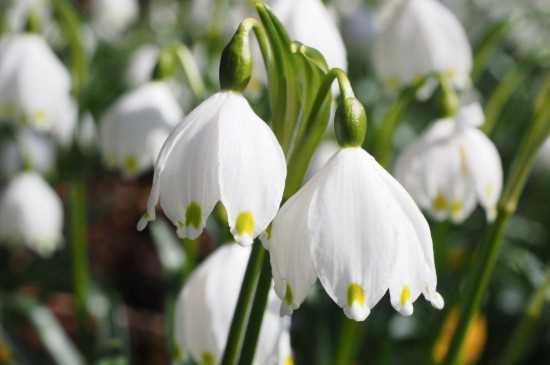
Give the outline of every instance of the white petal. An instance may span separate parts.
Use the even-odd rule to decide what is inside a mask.
[[[321,143],[315,152],[310,162],[307,170],[305,176],[305,181],[309,180],[315,173],[321,169],[336,152],[340,149],[339,145],[335,142],[331,140],[328,140]]]
[[[272,131],[252,110],[242,95],[230,92],[219,117],[219,159],[220,163],[219,178],[221,193],[221,200],[227,211],[229,225],[236,241],[242,244],[250,245],[255,237],[265,230],[277,213],[282,197],[286,175],[286,164],[283,152]]]

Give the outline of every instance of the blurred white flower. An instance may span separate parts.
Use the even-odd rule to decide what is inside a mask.
[[[92,0],[92,27],[101,40],[112,41],[119,37],[139,15],[139,5],[137,0]]]
[[[375,41],[373,52],[373,62],[380,77],[391,86],[401,87],[409,84],[418,78],[435,72],[444,74],[451,78],[455,86],[462,88],[470,83],[470,74],[472,66],[472,51],[463,27],[451,12],[436,0],[393,0],[385,2],[378,15]]]
[[[76,106],[70,95],[71,82],[69,72],[52,51],[41,36],[30,34],[15,34],[3,38],[0,42],[0,118],[14,121],[31,126],[36,129],[52,133],[61,143],[68,143],[72,138],[77,115]]]
[[[344,311],[349,318],[356,320],[364,320],[376,304],[389,289],[392,306],[403,315],[410,315],[413,311],[413,303],[421,293],[438,309],[444,307],[443,299],[436,291],[437,278],[435,270],[431,235],[428,224],[420,211],[405,189],[366,152],[359,147],[341,148],[318,173],[284,204],[272,225],[271,236],[268,242],[276,292],[283,301],[282,312],[289,313],[300,306],[317,277],[328,294]]]
[[[200,364],[210,365],[219,364],[225,346],[234,310],[240,310],[236,306],[240,289],[251,248],[244,248],[232,243],[223,245],[208,257],[190,276],[181,293],[176,306],[176,338],[183,351],[190,353],[194,361]],[[258,341],[255,357],[253,364],[262,365],[280,365],[292,363],[292,355],[290,347],[288,328],[290,323],[288,318],[281,318],[278,312],[280,301],[271,289]]]
[[[128,65],[126,77],[127,83],[130,87],[135,87],[151,80],[152,76],[160,51],[159,47],[149,44],[139,47],[133,54]]]
[[[496,212],[496,205],[502,189],[502,167],[500,157],[494,144],[478,129],[474,127],[477,112],[466,111],[454,119],[437,120],[417,141],[406,147],[396,162],[395,171],[397,179],[402,183],[422,208],[430,212],[435,219],[442,220],[450,218],[455,224],[463,221],[474,211],[477,201],[485,209],[488,220],[494,220]],[[475,121],[470,123],[466,119],[473,117]]]
[[[307,170],[305,176],[305,181],[309,180],[316,173],[321,169],[340,148],[336,142],[332,140],[326,140],[321,143],[318,147],[313,156],[310,162]]]
[[[275,0],[270,2],[272,5],[274,13],[281,21],[286,28],[290,37],[306,45],[314,48],[321,52],[325,57],[329,68],[337,67],[347,71],[347,59],[346,50],[335,20],[333,16],[324,5],[321,0]]]
[[[103,158],[109,167],[119,169],[127,177],[133,177],[147,170],[152,167],[163,144],[173,128],[181,119],[183,114],[179,105],[167,83],[160,81],[154,81],[142,85],[123,96],[109,109],[100,121],[100,142]]]
[[[550,169],[550,138],[548,138],[542,145],[539,150],[538,157],[536,162],[536,166],[537,168]]]
[[[76,138],[78,145],[82,150],[86,151],[90,151],[96,148],[96,144],[98,143],[98,133],[95,121],[91,113],[87,112],[82,118],[78,131]]]
[[[32,13],[39,17],[42,26],[50,27],[51,23],[51,17],[50,4],[49,0],[12,0],[11,3],[6,12],[6,21],[8,30],[14,32],[23,32],[27,24],[28,18]]]
[[[51,140],[45,135],[41,134],[29,129],[20,129],[14,139],[3,143],[0,148],[0,177],[8,178],[25,169],[33,170],[41,174],[46,174],[52,171],[55,161],[55,148]]]
[[[37,173],[27,172],[16,176],[5,189],[0,200],[0,240],[12,244],[24,244],[39,254],[45,256],[49,255],[58,247],[62,240],[63,212],[62,202],[56,193]]]
[[[250,245],[254,238],[264,231],[278,211],[282,197],[286,175],[286,164],[284,154],[272,130],[253,111],[245,98],[239,93],[231,91],[221,91],[208,98],[196,108],[174,129],[163,146],[155,165],[155,174],[146,212],[138,224],[138,229],[144,229],[148,221],[155,220],[155,209],[159,199],[164,212],[177,228],[179,238],[196,238],[202,231],[207,218],[217,202],[221,201],[226,210],[231,231],[236,241],[244,245]]]

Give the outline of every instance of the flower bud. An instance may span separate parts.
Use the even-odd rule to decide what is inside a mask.
[[[441,75],[440,79],[441,89],[441,93],[439,99],[440,114],[443,118],[456,116],[460,106],[460,102],[456,92],[451,82],[449,77],[445,75]]]
[[[224,49],[221,56],[219,74],[220,85],[222,89],[228,90],[241,91],[245,89],[251,77],[252,73],[253,64],[249,41],[249,35],[250,27],[247,22],[242,22],[235,34]]]
[[[363,105],[354,97],[346,97],[342,94],[337,111],[335,127],[336,138],[339,144],[344,147],[351,146],[361,146],[365,138],[367,126],[367,117]]]
[[[174,54],[171,49],[164,49],[159,53],[156,64],[153,70],[153,80],[162,80],[170,77],[174,74],[176,66],[175,60],[174,58]]]

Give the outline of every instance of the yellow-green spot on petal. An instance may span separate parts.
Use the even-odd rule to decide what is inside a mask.
[[[286,357],[284,362],[283,365],[294,365],[294,360],[292,355],[290,355]]]
[[[269,225],[266,230],[265,233],[266,231],[266,236],[268,240],[271,240],[272,231],[272,227],[273,226]]]
[[[407,304],[411,297],[411,293],[409,288],[408,286],[404,286],[401,292],[400,301],[401,306],[405,306]]]
[[[436,195],[436,196],[432,201],[432,209],[435,211],[441,211],[446,209],[448,205],[448,201],[446,197],[442,194],[440,193]]]
[[[495,188],[493,184],[488,184],[485,186],[484,193],[486,199],[491,199],[495,192]]]
[[[291,287],[287,283],[285,291],[284,300],[285,304],[289,306],[292,305],[293,301],[293,295]]]
[[[246,212],[241,212],[238,216],[236,222],[236,230],[239,235],[247,235],[251,236],[253,235],[255,223],[253,217],[252,213],[248,211],[244,211]]]
[[[137,159],[134,155],[129,155],[125,158],[124,163],[124,167],[125,171],[129,173],[136,173],[139,167],[139,163]]]
[[[45,123],[47,119],[47,113],[44,111],[40,110],[33,113],[33,119],[36,124],[41,125]]]
[[[214,365],[215,363],[215,358],[213,353],[209,352],[206,352],[202,353],[202,365]]]
[[[185,224],[186,226],[190,226],[196,229],[199,229],[201,225],[202,217],[202,210],[199,204],[198,203],[193,201],[187,206],[185,214]]]
[[[357,283],[351,283],[348,288],[347,293],[347,301],[348,306],[352,306],[354,302],[356,302],[360,305],[364,305],[366,301],[366,297],[363,289],[361,285]]]
[[[454,200],[451,204],[450,210],[451,208],[451,214],[454,216],[460,216],[463,210],[463,205],[462,201],[458,200]]]

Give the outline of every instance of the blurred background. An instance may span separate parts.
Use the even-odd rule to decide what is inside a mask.
[[[242,19],[255,13],[252,2],[244,0],[84,0],[78,1],[0,0],[0,40],[28,28],[30,8],[40,17],[40,33],[74,78],[85,67],[85,85],[73,96],[79,111],[68,142],[46,132],[0,120],[0,187],[4,192],[23,171],[36,170],[61,199],[63,211],[61,244],[50,250],[1,240],[0,251],[0,364],[170,364],[166,336],[167,299],[177,293],[186,274],[220,244],[231,238],[220,216],[212,217],[199,240],[179,242],[171,224],[161,216],[147,231],[138,232],[135,225],[144,211],[152,180],[151,166],[133,176],[104,162],[101,149],[100,122],[121,96],[151,78],[161,48],[183,43],[198,68],[204,89],[190,87],[188,72],[177,70],[171,83],[184,116],[206,96],[218,90],[218,68],[221,51]],[[475,66],[472,78],[487,119],[497,121],[491,136],[502,157],[505,177],[521,137],[533,119],[533,104],[550,71],[550,0],[444,0],[445,4],[462,22],[474,51]],[[508,342],[534,294],[548,279],[550,253],[550,146],[548,142],[542,149],[515,216],[511,220],[491,285],[489,299],[468,337],[466,364],[494,362]],[[443,323],[443,314],[430,309],[428,304],[418,303],[413,317],[400,317],[384,298],[360,329],[359,364],[407,364],[412,359],[424,359],[427,346],[435,359],[442,358],[455,323]],[[340,31],[345,44],[349,77],[369,116],[369,130],[376,130],[395,97],[373,69],[371,52],[376,30],[376,13],[383,1],[333,0],[324,2]],[[293,316],[292,341],[296,364],[328,364],[344,314],[319,287]],[[446,299],[458,293],[463,265],[482,239],[486,227],[484,213],[479,208],[462,224],[430,222],[435,242],[440,291]],[[397,153],[439,116],[436,104],[430,99],[415,102],[403,117],[396,134],[394,148]],[[550,299],[550,290],[543,291],[542,310],[534,322],[535,334],[527,340],[523,364],[546,364],[550,362],[550,307],[543,304]],[[256,76],[245,93],[260,116],[267,110],[267,93],[261,75]],[[42,220],[53,214],[30,192],[26,196]],[[73,32],[81,34],[83,65],[75,61]],[[0,216],[10,225],[24,225],[12,210]]]

